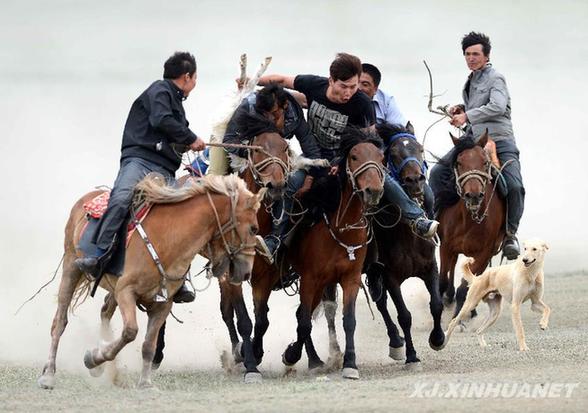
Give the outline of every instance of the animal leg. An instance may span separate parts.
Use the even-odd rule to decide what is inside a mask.
[[[148,311],[148,323],[145,338],[142,347],[142,351],[143,365],[141,374],[138,385],[141,388],[148,388],[153,387],[151,379],[152,367],[157,342],[159,334],[172,307],[172,302],[165,302],[167,303],[153,305]]]
[[[515,331],[520,351],[528,351],[529,349],[526,343],[524,331],[521,318],[520,307],[520,302],[516,301],[514,296],[513,301],[511,306],[512,314],[512,321]]]
[[[532,303],[531,309],[535,312],[542,313],[541,319],[539,323],[541,329],[544,330],[548,327],[549,319],[551,311],[550,307],[541,300],[543,299],[531,297]]]
[[[406,364],[420,362],[417,356],[412,340],[411,332],[412,320],[411,314],[407,308],[402,296],[400,286],[395,282],[388,287],[390,295],[394,303],[397,310],[399,324],[403,331],[406,348]]]
[[[54,388],[55,382],[56,360],[56,356],[60,339],[67,325],[68,321],[67,312],[77,285],[81,277],[81,273],[74,263],[75,255],[72,253],[65,253],[63,271],[60,283],[58,295],[58,306],[52,323],[51,332],[51,342],[48,360],[43,369],[42,374],[38,380],[38,384],[41,388],[48,389]]]
[[[227,327],[229,334],[234,358],[236,363],[242,362],[242,356],[239,347],[239,339],[234,321],[234,310],[232,302],[232,298],[233,292],[238,288],[241,293],[240,287],[232,286],[224,280],[219,280],[220,294],[220,309],[223,321]]]
[[[257,368],[257,362],[253,353],[253,349],[251,339],[251,335],[253,328],[252,322],[247,310],[242,294],[233,294],[232,303],[234,309],[237,317],[237,329],[242,341],[242,346],[241,351],[246,372],[244,378],[245,383],[261,382],[262,377]]]
[[[355,379],[359,379],[359,373],[357,369],[354,340],[354,336],[356,325],[355,308],[357,296],[361,280],[361,274],[351,274],[342,281],[343,297],[343,326],[346,338],[346,343],[343,364],[343,371],[342,373],[344,378]]]
[[[331,284],[326,287],[323,296],[323,305],[329,333],[329,359],[328,364],[331,365],[335,360],[339,360],[343,357],[338,341],[336,329],[335,320],[337,309],[337,284]]]
[[[382,317],[386,326],[387,333],[389,340],[389,357],[395,360],[402,360],[404,357],[404,353],[403,349],[404,345],[404,339],[400,335],[398,330],[391,317],[387,307],[387,291],[383,291],[380,298],[375,304]]]
[[[487,317],[481,326],[477,329],[476,334],[477,334],[479,343],[481,347],[488,347],[483,336],[483,333],[496,322],[501,312],[502,306],[502,296],[497,295],[492,299],[487,299],[486,301],[489,307],[489,313]]]
[[[269,326],[268,311],[269,313],[268,300],[273,286],[266,282],[270,280],[269,274],[263,274],[265,275],[263,283],[252,283],[253,292],[254,312],[255,317],[254,336],[252,342],[253,350],[258,366],[261,362],[264,354],[263,341],[264,336]]]
[[[430,295],[430,311],[433,319],[434,325],[429,337],[429,344],[432,349],[437,350],[442,349],[445,338],[443,330],[441,325],[441,321],[443,306],[439,289],[439,278],[437,275],[437,269],[435,265],[429,276],[424,278],[425,285]]]

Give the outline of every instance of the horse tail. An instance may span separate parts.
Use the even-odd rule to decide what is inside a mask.
[[[474,259],[470,257],[467,257],[464,261],[461,268],[462,270],[463,278],[467,281],[469,285],[471,285],[475,277],[475,276],[472,272],[470,266],[474,263]]]
[[[73,294],[72,299],[70,303],[69,310],[72,315],[79,306],[85,302],[88,297],[90,293],[92,284],[90,280],[88,280],[85,276],[81,276],[78,281]]]

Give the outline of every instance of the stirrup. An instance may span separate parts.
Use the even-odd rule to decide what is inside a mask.
[[[163,287],[160,292],[155,295],[153,299],[155,301],[153,302],[160,303],[167,302],[168,300],[168,293],[167,288]]]
[[[272,265],[274,262],[274,258],[269,249],[263,238],[259,235],[256,235],[256,242],[255,249],[258,254],[269,264]],[[277,250],[279,248],[276,248],[276,252]]]

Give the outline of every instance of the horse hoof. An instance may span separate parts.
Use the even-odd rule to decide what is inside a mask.
[[[444,348],[445,344],[445,336],[443,332],[442,332],[440,337],[442,338],[439,341],[438,337],[434,339],[432,334],[429,339],[429,344],[432,349],[436,351],[442,350]]]
[[[233,356],[236,364],[238,364],[244,361],[242,354],[242,342],[238,342],[233,351]]]
[[[404,359],[404,346],[399,347],[397,348],[389,346],[389,357],[395,360],[399,361]]]
[[[146,381],[140,380],[137,386],[139,389],[144,390],[152,390],[156,391],[158,390],[149,379],[149,381]]]
[[[252,384],[261,383],[263,382],[263,378],[261,373],[259,372],[246,372],[244,376],[244,383],[247,384]]]
[[[462,333],[467,331],[467,327],[465,323],[461,322],[460,322],[457,327],[458,332]]]
[[[97,367],[97,365],[92,354],[92,352],[91,350],[87,350],[84,356],[84,365],[90,370],[96,367]]]
[[[103,374],[104,370],[104,365],[99,365],[98,367],[92,368],[88,370],[90,375],[93,377],[99,377]]]
[[[320,360],[318,361],[314,361],[312,362],[309,360],[308,368],[309,372],[313,373],[316,372],[323,370],[325,366],[325,363]]]
[[[45,389],[53,389],[55,385],[55,378],[53,375],[49,375],[43,374],[44,375],[40,376],[37,382],[40,388]]]
[[[151,366],[153,371],[158,370],[161,364],[162,363],[158,363],[152,362],[152,365]]]
[[[295,365],[297,363],[295,362],[289,362],[286,357],[286,353],[285,351],[282,355],[282,362],[285,366],[290,367]]]
[[[342,376],[343,378],[356,380],[359,379],[359,373],[357,369],[348,367],[344,367],[342,371]]]
[[[421,363],[419,359],[415,359],[417,360],[413,362],[408,362],[408,360],[405,364],[404,369],[409,371],[416,372],[422,371],[422,367]]]

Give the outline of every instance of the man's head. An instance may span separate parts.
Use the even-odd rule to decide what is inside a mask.
[[[377,67],[371,64],[367,63],[362,63],[362,72],[360,78],[359,85],[359,89],[363,92],[367,94],[371,98],[373,98],[377,91],[381,80],[381,73]]]
[[[195,59],[193,55],[187,52],[176,52],[164,62],[164,71],[163,78],[171,80],[182,90],[185,98],[187,98],[196,85],[196,80],[197,76],[196,71],[197,68]]]
[[[256,98],[255,107],[257,111],[261,113],[276,125],[279,130],[283,130],[285,115],[285,111],[288,105],[287,92],[280,86],[274,83],[272,83],[259,90],[256,94]]]
[[[473,71],[482,69],[488,62],[490,57],[491,45],[489,37],[482,33],[470,32],[464,36],[461,43],[464,56],[469,69]]]
[[[358,90],[359,80],[362,70],[360,59],[355,56],[345,53],[339,53],[330,66],[329,88],[327,92],[328,98],[335,103],[342,104],[348,102],[351,98]]]

